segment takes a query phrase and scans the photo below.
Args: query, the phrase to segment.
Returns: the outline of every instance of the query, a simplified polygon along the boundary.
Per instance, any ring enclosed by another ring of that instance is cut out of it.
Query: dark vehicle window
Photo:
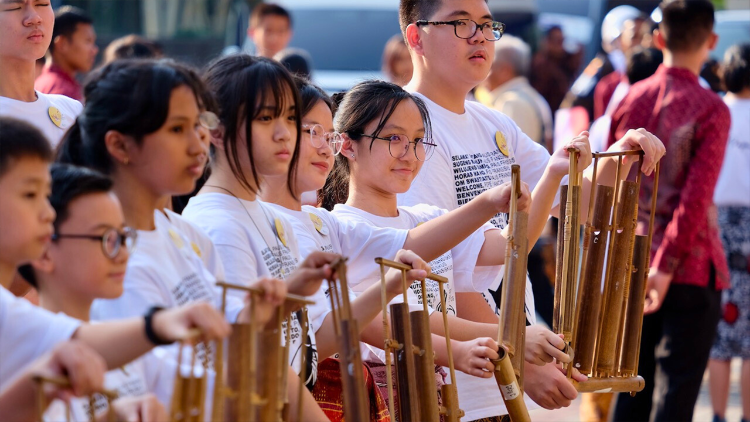
[[[291,46],[301,48],[311,53],[316,70],[327,70],[371,71],[380,69],[383,48],[390,37],[400,32],[398,21],[398,12],[394,10],[334,10],[326,9],[320,10],[298,9],[292,11],[294,22],[294,34]]]

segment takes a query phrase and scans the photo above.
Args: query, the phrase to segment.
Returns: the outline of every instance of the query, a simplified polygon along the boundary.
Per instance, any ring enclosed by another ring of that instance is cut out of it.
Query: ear
[[[114,130],[110,130],[106,132],[104,139],[106,147],[108,152],[116,163],[126,165],[130,162],[131,158],[129,155],[129,146],[130,142],[124,134]]]
[[[342,144],[341,154],[346,158],[350,160],[356,160],[356,148],[355,144],[348,135],[342,134],[343,143]]]
[[[656,48],[660,50],[664,50],[666,47],[666,43],[662,32],[657,28],[658,29],[655,29],[653,33],[654,39],[654,44]]]
[[[225,133],[225,127],[221,123],[218,128],[210,131],[210,143],[214,148],[219,150],[224,151],[224,146],[223,141]]]
[[[248,37],[252,40],[254,40],[254,36],[255,30],[254,28],[248,27],[247,32]]]
[[[51,274],[54,270],[54,262],[51,258],[49,254],[49,248],[47,248],[41,257],[31,262],[31,264],[35,271],[47,274]]]
[[[405,32],[406,34],[406,42],[412,52],[413,51],[419,55],[424,55],[424,49],[422,43],[421,36],[418,25],[411,23],[413,24],[408,25]]]
[[[62,35],[58,35],[52,40],[51,44],[54,45],[54,51],[64,51],[64,49],[66,45],[65,39]]]
[[[713,31],[709,38],[709,50],[712,51],[716,48],[719,39],[719,35],[714,32]]]

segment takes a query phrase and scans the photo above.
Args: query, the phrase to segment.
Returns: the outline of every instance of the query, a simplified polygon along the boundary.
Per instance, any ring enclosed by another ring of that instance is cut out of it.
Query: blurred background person
[[[292,28],[292,19],[290,14],[284,7],[271,3],[260,3],[254,8],[250,17],[248,32],[248,36],[254,45],[255,49],[255,55],[263,57],[272,58],[278,53],[287,47],[293,35]]]
[[[412,79],[413,67],[408,49],[405,43],[403,36],[399,33],[390,38],[386,44],[383,52],[382,61],[382,72],[388,81],[403,87]]]
[[[93,25],[93,21],[83,10],[70,6],[63,6],[56,11],[51,43],[49,49],[47,64],[35,82],[35,90],[45,94],[61,94],[81,102],[82,98],[81,86],[76,79],[77,75],[88,72],[93,67],[99,48],[95,45],[96,35]]]
[[[722,66],[720,61],[715,59],[711,58],[704,65],[701,71],[700,76],[705,82],[711,90],[718,94],[723,95],[727,91],[722,80]]]
[[[528,79],[531,57],[531,49],[522,39],[509,35],[505,35],[494,43],[495,53],[494,61],[487,79],[482,83],[475,94],[478,100],[486,105],[507,115],[516,123],[527,136],[546,147],[551,149],[552,129],[552,116],[550,108],[547,102],[530,84]]]
[[[718,208],[718,219],[721,231],[722,241],[729,265],[731,287],[723,292],[722,305],[722,316],[717,329],[717,336],[711,351],[709,363],[710,381],[710,392],[715,422],[724,422],[728,403],[731,359],[737,357],[743,360],[741,373],[743,422],[750,420],[750,135],[750,50],[750,42],[730,47],[725,55],[724,64],[724,81],[728,92],[724,99],[730,111],[731,123],[728,143],[723,164],[714,195],[714,202]]]
[[[606,14],[601,29],[602,45],[602,51],[597,54],[585,68],[582,73],[575,81],[566,96],[561,108],[583,107],[586,111],[590,122],[595,119],[594,106],[594,96],[597,83],[617,69],[621,76],[625,73],[626,57],[620,48],[621,44],[620,37],[626,22],[633,21],[642,16],[641,12],[634,7],[625,5],[616,7]]]
[[[565,40],[563,31],[560,26],[554,25],[547,30],[540,44],[539,51],[534,55],[531,66],[530,83],[546,100],[553,114],[559,108],[566,93],[575,79],[582,58],[582,49],[573,54],[565,50],[564,45]]]
[[[308,52],[299,48],[286,48],[273,56],[274,60],[278,61],[292,73],[302,77],[309,80],[312,74],[313,64],[312,58]]]
[[[161,45],[155,41],[143,37],[135,34],[132,34],[116,39],[107,46],[104,51],[104,65],[118,59],[141,58],[159,58],[163,57],[163,51]]]

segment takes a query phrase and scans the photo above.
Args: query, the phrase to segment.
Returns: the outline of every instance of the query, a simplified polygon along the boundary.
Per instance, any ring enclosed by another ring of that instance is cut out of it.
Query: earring
[[[351,154],[351,158],[354,159],[355,157],[355,155],[353,154]]]

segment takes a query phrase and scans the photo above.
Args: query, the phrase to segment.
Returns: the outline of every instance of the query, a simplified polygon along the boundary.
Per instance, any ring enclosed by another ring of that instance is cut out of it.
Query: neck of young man
[[[288,179],[286,175],[282,176],[272,177],[264,177],[260,188],[261,198],[264,202],[276,204],[293,211],[301,211],[301,195],[297,194],[296,200],[288,188]]]
[[[415,67],[414,73],[411,81],[404,87],[407,91],[420,93],[436,104],[456,114],[463,114],[465,111],[465,105],[466,97],[472,88],[449,81],[444,80],[433,73],[429,72],[424,69],[419,67]]]
[[[698,54],[690,53],[684,53],[672,52],[665,49],[664,51],[664,58],[663,63],[666,67],[687,69],[698,77],[705,61],[705,59]]]
[[[6,57],[0,57],[0,93],[0,97],[4,97],[25,102],[33,102],[37,100],[36,93],[34,89],[35,71],[35,62]]]
[[[131,227],[138,230],[151,231],[155,230],[154,210],[162,210],[168,205],[170,197],[167,195],[160,195],[147,188],[141,183],[128,171],[121,170],[116,172],[113,177],[114,183],[113,190],[121,202],[126,224]]]
[[[252,171],[245,171],[245,176],[248,180],[250,186],[246,186],[240,182],[223,159],[218,159],[212,167],[210,176],[199,193],[218,193],[231,195],[243,200],[252,201],[256,200],[259,189],[252,179]]]
[[[385,192],[368,185],[358,183],[350,178],[349,193],[346,205],[356,208],[377,216],[384,217],[398,217],[397,197],[396,194]]]
[[[49,287],[38,290],[39,300],[39,306],[53,313],[63,313],[69,316],[85,322],[90,321],[90,311],[93,301],[92,299],[68,292],[64,291],[53,291]],[[56,285],[63,285],[65,282],[53,282]],[[48,283],[44,283],[48,286],[52,285]]]

